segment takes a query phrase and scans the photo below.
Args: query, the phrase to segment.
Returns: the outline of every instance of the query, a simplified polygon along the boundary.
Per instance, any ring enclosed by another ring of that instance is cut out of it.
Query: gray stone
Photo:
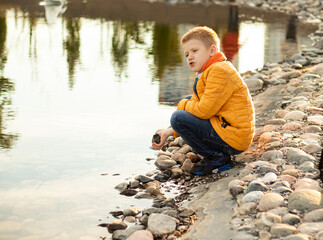
[[[129,236],[135,232],[140,230],[144,230],[145,227],[142,225],[134,225],[127,229],[123,230],[117,230],[113,232],[112,237],[113,240],[126,240]]]
[[[287,224],[277,223],[271,227],[270,232],[271,233],[273,237],[284,237],[292,234],[296,234],[297,233],[297,229],[293,226]]]
[[[277,125],[282,125],[286,123],[286,120],[281,118],[277,119],[269,119],[266,123],[266,124]]]
[[[256,180],[254,181],[252,181],[248,186],[246,190],[246,194],[247,193],[254,191],[268,191],[269,189],[262,181]]]
[[[302,132],[309,133],[320,133],[322,131],[321,127],[320,127],[316,125],[310,125],[308,126],[307,126],[302,129],[304,131]]]
[[[141,192],[135,195],[136,200],[137,199],[152,199],[156,197],[146,192]]]
[[[261,178],[261,179],[264,183],[268,183],[275,182],[277,178],[277,175],[273,172],[269,172],[265,174],[264,177]]]
[[[282,238],[282,240],[310,240],[310,237],[308,235],[304,234],[293,234],[291,235],[290,235],[286,237]]]
[[[179,216],[185,218],[191,216],[195,214],[195,210],[191,209],[184,209],[184,210],[180,212]]]
[[[136,208],[134,207],[130,207],[132,208],[128,208],[124,210],[123,211],[123,215],[126,216],[135,216],[141,212]]]
[[[252,92],[260,90],[263,88],[264,82],[260,79],[246,79],[245,81],[247,85],[249,90]]]
[[[114,221],[110,223],[109,223],[107,227],[109,232],[111,233],[115,231],[116,230],[122,230],[127,228],[127,224],[122,221],[118,220]]]
[[[283,154],[282,151],[278,150],[272,150],[268,151],[262,154],[261,159],[264,161],[270,161],[274,159],[281,158],[283,158]]]
[[[296,71],[291,71],[293,72],[289,72],[281,74],[282,75],[278,78],[280,78],[288,80],[290,79],[299,77],[301,74],[300,72]]]
[[[136,177],[136,179],[144,184],[149,182],[154,181],[154,179],[143,175],[140,175]]]
[[[127,189],[123,190],[119,193],[122,195],[129,196],[133,196],[137,194],[139,192],[137,190],[133,189]]]
[[[170,210],[165,210],[161,213],[175,218],[176,218],[180,217],[179,216],[177,211],[173,209],[168,209]]]
[[[322,194],[319,192],[314,190],[308,189],[302,189],[294,191],[290,195],[288,201],[288,208],[289,210],[293,210],[295,209],[301,211],[312,211],[323,207]]]
[[[306,161],[304,162],[296,168],[300,170],[301,170],[305,172],[313,172],[315,169],[314,163],[310,161]]]
[[[285,120],[289,120],[302,121],[306,116],[307,115],[303,112],[296,110],[297,111],[292,111],[286,114],[284,117]]]
[[[146,214],[144,215],[143,216],[139,218],[139,221],[145,226],[147,226],[148,222],[148,220],[149,216]]]
[[[129,187],[133,189],[136,188],[138,188],[140,186],[140,182],[138,180],[134,180],[129,182]]]
[[[300,223],[300,217],[298,215],[292,214],[289,213],[289,214],[284,215],[282,220],[284,221],[282,222],[290,225],[295,225],[299,223]]]
[[[322,221],[323,223],[323,208],[315,210],[314,210],[305,214],[304,219],[307,222],[320,222]]]
[[[128,188],[129,184],[125,182],[124,182],[122,183],[121,183],[116,186],[115,185],[115,189],[118,189],[116,190],[122,191]]]
[[[312,143],[310,144],[305,145],[302,149],[303,150],[308,153],[318,153],[322,150],[321,146],[317,144]]]
[[[244,187],[240,186],[234,186],[230,188],[229,191],[232,196],[235,197],[240,194],[244,192]]]
[[[175,161],[170,159],[160,160],[162,159],[158,159],[155,161],[155,165],[161,170],[165,170],[170,168],[176,165],[178,163]]]
[[[261,191],[253,191],[248,193],[242,197],[242,203],[251,202],[258,202],[263,195],[264,193]]]
[[[147,208],[143,210],[142,211],[143,216],[145,214],[149,216],[150,215],[153,213],[162,213],[164,210],[162,208],[158,208],[152,207],[151,208]]]
[[[298,227],[300,232],[306,234],[314,235],[321,231],[323,228],[323,222],[310,222],[308,223],[303,223]]]
[[[152,235],[160,236],[160,235],[173,233],[176,229],[176,219],[167,215],[163,214],[159,214],[153,213],[149,216],[148,223],[148,228],[146,228],[154,234]]]
[[[288,148],[286,156],[287,156],[287,160],[291,163],[296,162],[297,166],[298,165],[306,161],[315,161],[315,159],[314,157],[299,149],[295,148]]]

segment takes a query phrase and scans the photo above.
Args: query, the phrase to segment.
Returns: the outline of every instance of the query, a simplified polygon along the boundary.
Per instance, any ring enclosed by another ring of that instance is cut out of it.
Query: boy
[[[181,136],[185,142],[189,145],[199,154],[203,156],[203,160],[189,170],[192,174],[203,175],[211,174],[214,169],[223,170],[231,168],[231,155],[235,155],[247,150],[253,139],[255,127],[255,116],[253,103],[247,87],[240,75],[231,63],[227,61],[223,53],[219,51],[220,41],[217,35],[211,28],[205,27],[197,27],[184,34],[181,40],[182,47],[189,66],[197,75],[193,88],[193,95],[180,101],[175,112],[171,115],[171,128],[160,130],[156,133],[160,135],[160,143],[153,142],[152,146],[157,150],[161,149],[168,137],[173,135],[176,137]]]

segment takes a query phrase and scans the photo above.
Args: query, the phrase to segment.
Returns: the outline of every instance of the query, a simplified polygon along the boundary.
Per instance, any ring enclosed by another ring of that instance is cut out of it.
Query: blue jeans
[[[218,156],[222,157],[226,155],[234,155],[238,154],[242,152],[233,148],[221,139],[212,126],[209,120],[201,119],[193,115],[186,111],[182,110],[177,110],[172,114],[171,119],[171,125],[174,130],[180,135],[187,144],[193,148],[196,152],[204,157]]]

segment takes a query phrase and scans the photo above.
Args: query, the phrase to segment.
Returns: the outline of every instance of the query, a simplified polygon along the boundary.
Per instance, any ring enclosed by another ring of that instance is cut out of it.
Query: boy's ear
[[[211,46],[211,56],[214,56],[217,52],[218,51],[216,46],[214,44],[212,45]]]

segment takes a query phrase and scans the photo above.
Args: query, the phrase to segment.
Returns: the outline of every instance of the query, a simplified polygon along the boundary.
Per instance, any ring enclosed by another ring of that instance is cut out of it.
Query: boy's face
[[[182,44],[183,49],[185,57],[186,57],[188,66],[196,73],[200,73],[204,64],[205,64],[208,59],[216,53],[216,48],[214,44],[210,47],[206,47],[204,43],[200,40],[194,39],[192,39]]]

